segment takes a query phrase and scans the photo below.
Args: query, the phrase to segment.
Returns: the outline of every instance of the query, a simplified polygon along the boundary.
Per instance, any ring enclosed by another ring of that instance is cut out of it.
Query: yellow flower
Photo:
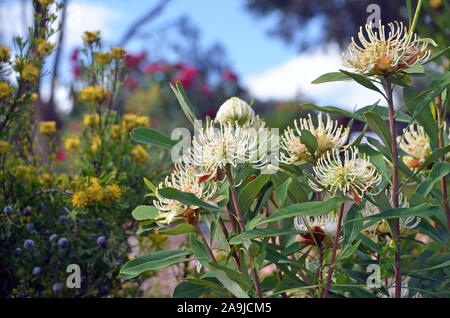
[[[43,174],[39,176],[39,181],[41,185],[49,185],[52,181],[53,179],[51,175],[47,173],[43,173]]]
[[[134,114],[124,114],[122,118],[122,125],[124,129],[129,130],[134,129],[137,121],[137,116]]]
[[[9,61],[11,57],[10,52],[11,49],[8,47],[1,45],[0,46],[0,63],[3,62],[7,62]]]
[[[116,184],[111,184],[113,185],[108,185],[105,189],[105,194],[104,201],[108,203],[113,203],[117,201],[120,197],[121,196],[121,192],[120,187]]]
[[[116,140],[119,139],[120,139],[121,131],[121,127],[118,125],[112,125],[111,128],[112,132],[111,134],[111,138]]]
[[[442,0],[430,0],[429,3],[432,8],[437,10],[438,9],[442,6]]]
[[[3,154],[7,152],[9,148],[9,143],[7,141],[1,140],[0,141],[0,154]]]
[[[98,52],[95,57],[95,59],[96,63],[104,65],[107,64],[111,63],[112,59],[112,57],[111,53],[107,52]]]
[[[47,6],[54,3],[54,0],[39,0],[39,1],[43,6]]]
[[[93,42],[98,43],[100,40],[100,31],[90,31],[92,32],[87,31],[85,33],[84,31],[83,40],[84,42],[90,44],[95,43]]]
[[[88,187],[85,192],[85,194],[89,203],[94,203],[94,202],[103,200],[105,193],[103,189],[99,184],[95,183],[94,183]]]
[[[148,156],[147,152],[145,150],[141,145],[137,145],[132,149],[131,153],[133,157],[133,158],[136,162],[140,163],[144,162],[144,161]]]
[[[99,115],[97,114],[84,114],[84,118],[83,121],[84,125],[89,127],[93,127],[99,123],[100,119]]]
[[[80,145],[80,141],[79,138],[68,138],[65,142],[65,148],[68,150],[78,149]]]
[[[150,125],[150,120],[148,116],[138,116],[136,120],[137,126],[149,127]]]
[[[19,179],[22,180],[26,180],[30,179],[32,171],[32,167],[28,166],[19,165],[14,168],[14,176]]]
[[[79,94],[79,99],[84,102],[88,102],[101,101],[105,98],[106,94],[104,89],[100,86],[88,86],[83,89]]]
[[[10,84],[6,82],[0,81],[0,100],[6,99],[11,97],[13,94],[13,88]]]
[[[84,208],[88,206],[89,205],[87,199],[86,195],[84,191],[78,191],[74,193],[72,197],[72,205],[78,208]]]
[[[124,59],[126,55],[126,50],[123,48],[116,48],[112,47],[111,50],[111,56],[115,59],[117,60]]]
[[[50,55],[55,47],[55,44],[53,44],[44,39],[42,39],[41,41],[40,39],[37,49],[37,53],[38,51],[39,56],[46,56]]]
[[[28,82],[32,82],[36,81],[39,76],[39,69],[36,67],[30,64],[26,64],[28,65],[25,65],[21,73],[23,79]]]
[[[38,99],[39,97],[40,96],[36,93],[32,93],[31,98],[31,102],[35,103]]]
[[[100,145],[101,145],[101,141],[100,137],[96,136],[97,137],[93,137],[91,145],[91,151],[95,154],[96,154]]]
[[[47,121],[45,122],[40,122],[39,127],[40,133],[44,135],[51,136],[56,133],[56,122],[54,121]]]

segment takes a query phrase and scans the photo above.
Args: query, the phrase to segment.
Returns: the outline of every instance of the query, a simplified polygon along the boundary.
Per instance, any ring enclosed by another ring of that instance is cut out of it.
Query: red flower
[[[64,161],[66,158],[66,151],[64,149],[60,149],[56,154],[55,159],[56,162]]]
[[[144,71],[146,75],[151,75],[158,72],[162,72],[166,71],[168,66],[167,65],[166,63],[152,63],[147,66]]]
[[[194,81],[199,74],[199,72],[196,68],[184,65],[181,66],[181,71],[174,79],[175,84],[178,80],[183,86],[183,87],[187,88],[191,87],[194,82]]]
[[[78,64],[73,64],[72,67],[72,74],[74,78],[74,79],[78,79],[79,75],[80,77],[81,70],[81,66]]]
[[[75,48],[72,53],[70,57],[70,58],[72,61],[76,61],[78,60],[79,50],[78,48]]]
[[[238,77],[237,76],[234,72],[230,70],[227,70],[223,72],[222,77],[224,81],[237,81]]]
[[[140,54],[136,55],[128,54],[126,60],[126,66],[130,68],[138,68],[140,64],[144,59],[146,55],[146,52],[141,52]]]
[[[133,77],[130,77],[125,83],[125,85],[128,89],[133,90],[139,87],[140,85],[140,84],[139,80]]]
[[[213,93],[211,89],[208,85],[205,84],[201,86],[200,90],[203,95],[207,97],[210,97],[212,94]]]

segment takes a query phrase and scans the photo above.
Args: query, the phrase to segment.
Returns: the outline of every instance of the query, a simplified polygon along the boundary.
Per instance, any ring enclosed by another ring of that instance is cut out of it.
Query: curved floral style
[[[304,144],[301,141],[301,130],[308,130],[316,138],[318,145],[315,154],[317,158],[323,156],[329,149],[339,149],[343,148],[348,139],[349,131],[349,127],[345,128],[341,125],[339,126],[337,121],[332,121],[328,113],[326,123],[322,122],[322,112],[317,115],[318,126],[316,127],[313,122],[309,113],[307,118],[302,118],[294,121],[294,130],[289,126],[281,137],[280,147],[285,150],[286,153],[281,153],[281,161],[288,164],[303,160],[313,162],[314,160]]]
[[[395,21],[388,24],[390,30],[386,37],[385,26],[380,24],[377,31],[373,31],[373,24],[365,24],[367,39],[363,32],[362,26],[358,35],[361,45],[360,47],[352,36],[352,41],[347,50],[343,55],[344,66],[355,69],[359,74],[378,75],[384,75],[393,73],[407,68],[417,64],[422,64],[426,62],[431,54],[431,50],[427,49],[429,44],[438,45],[431,39],[426,38],[422,39],[417,36],[417,34],[410,35],[403,23]]]

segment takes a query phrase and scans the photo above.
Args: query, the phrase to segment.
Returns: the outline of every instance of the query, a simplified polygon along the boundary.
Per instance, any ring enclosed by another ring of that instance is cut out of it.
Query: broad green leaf
[[[430,63],[431,62],[443,55],[445,55],[449,53],[450,51],[450,46],[448,47],[446,47],[446,48],[439,51],[429,58],[424,64]]]
[[[347,198],[339,197],[335,197],[325,201],[320,201],[306,202],[294,204],[284,208],[280,209],[269,217],[258,224],[262,224],[284,219],[288,218],[292,218],[303,215],[308,216],[319,216],[330,212],[337,209],[339,206],[348,200]]]
[[[419,187],[416,192],[424,196],[426,196],[432,189],[435,183],[441,179],[442,177],[446,177],[450,172],[450,163],[446,162],[440,162],[436,164],[435,164],[432,169],[430,174],[425,180]]]
[[[159,234],[170,235],[177,235],[191,232],[195,232],[195,227],[190,224],[184,223],[183,223],[173,228],[160,228],[158,231]]]
[[[202,207],[202,208],[213,211],[223,211],[223,209],[205,202],[196,197],[193,193],[183,192],[174,188],[166,187],[157,190],[159,195],[160,195],[167,199],[171,199],[176,200],[186,205]]]
[[[431,216],[435,214],[439,211],[440,207],[438,206],[434,206],[428,203],[425,203],[415,207],[405,208],[395,208],[389,209],[381,213],[373,215],[368,217],[362,218],[363,219],[373,221],[378,221],[383,219],[400,218],[405,218],[413,216],[420,217],[427,217]]]
[[[210,266],[214,269],[216,270],[220,270],[226,273],[226,274],[230,279],[243,287],[247,290],[252,290],[252,285],[251,283],[244,274],[238,272],[230,268],[216,263],[210,262]]]
[[[156,192],[156,188],[148,179],[144,177],[144,179],[143,177],[144,182],[149,189],[153,192]]]
[[[318,146],[318,144],[317,140],[312,134],[309,130],[308,130],[305,129],[301,131],[301,135],[300,140],[302,144],[304,144],[310,153],[313,159],[314,157],[315,159],[315,153]]]
[[[416,64],[402,71],[406,72],[404,73],[413,74],[421,74],[425,72],[424,67],[420,64]]]
[[[278,229],[268,228],[266,229],[254,229],[240,234],[234,237],[230,240],[230,244],[234,245],[236,244],[240,244],[245,240],[250,240],[255,238],[268,237],[281,236],[283,235],[298,234],[301,232],[297,231],[282,229]]]
[[[422,218],[420,223],[419,224],[415,229],[428,236],[429,237],[433,240],[439,243],[448,249],[449,247],[446,242],[442,239],[442,235],[437,231],[435,227],[434,227],[426,220]]]
[[[140,143],[151,144],[165,148],[171,150],[178,142],[177,140],[173,140],[167,136],[158,131],[152,129],[150,128],[140,127],[133,130],[131,134],[131,138],[135,141]]]
[[[357,110],[355,113],[359,116],[363,117],[365,112],[374,112],[378,114],[382,119],[386,121],[389,119],[388,108],[384,106],[378,106],[376,102],[376,104],[363,107]],[[400,113],[395,114],[395,120],[398,122],[410,123],[412,119],[412,117],[407,114],[403,112],[398,112]]]
[[[289,186],[290,186],[292,182],[292,178],[290,177],[284,181],[278,188],[277,186],[277,190],[276,190],[279,201],[279,207],[283,207],[284,205],[284,203],[287,197]]]
[[[202,279],[188,278],[184,278],[182,279],[184,282],[177,286],[174,291],[173,296],[175,298],[197,298],[200,296],[194,296],[194,294],[198,294],[202,295],[206,292],[213,292],[218,293],[221,298],[227,295],[227,290],[218,284],[221,283],[216,279],[212,277],[206,277]],[[177,287],[184,283],[189,283],[179,288]],[[192,288],[192,293],[188,288]]]
[[[244,213],[248,210],[256,197],[263,187],[270,179],[270,174],[261,174],[252,181],[243,187],[239,194],[238,200],[241,211]]]
[[[385,96],[385,94],[366,77],[362,75],[345,71],[346,70],[341,70],[339,71],[343,73],[354,80],[361,85],[367,88],[377,92],[384,96]]]
[[[122,279],[130,279],[136,277],[143,272],[152,270],[156,270],[180,263],[185,262],[191,261],[191,259],[184,257],[191,254],[185,252],[181,250],[168,250],[164,251],[160,251],[149,254],[144,255],[139,257],[124,264],[120,270],[119,277]]]
[[[318,84],[330,82],[341,81],[350,81],[351,79],[350,77],[345,74],[344,74],[341,72],[329,72],[331,73],[327,73],[320,76],[318,78],[311,82],[313,84]]]
[[[203,295],[212,292],[212,290],[203,286],[191,283],[192,282],[182,282],[176,286],[173,292],[173,298],[198,298]]]
[[[141,224],[136,232],[137,235],[141,235],[141,234],[146,232],[151,231],[157,227],[159,227],[153,222],[149,224]]]
[[[176,87],[174,87],[170,82],[170,87],[175,95],[183,111],[190,122],[191,122],[194,126],[197,119],[193,108],[185,94],[182,84],[178,81],[177,80]]]
[[[155,219],[156,216],[159,215],[159,210],[155,207],[154,206],[141,205],[137,207],[132,211],[132,215],[134,219],[139,221],[146,220],[151,220]]]
[[[323,106],[321,107],[311,103],[305,103],[300,105],[302,109],[307,110],[314,110],[328,113],[350,118],[364,122],[365,122],[365,120],[363,116],[355,113],[351,113],[344,110],[340,108],[332,106]]]

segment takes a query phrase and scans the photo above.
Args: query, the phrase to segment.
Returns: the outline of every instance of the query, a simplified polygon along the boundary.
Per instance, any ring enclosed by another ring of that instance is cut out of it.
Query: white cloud
[[[324,50],[318,50],[300,55],[289,60],[282,64],[269,69],[259,74],[245,78],[244,81],[251,94],[255,97],[265,100],[275,99],[278,100],[289,100],[301,98],[302,101],[309,101],[314,102],[321,106],[334,106],[344,108],[351,111],[364,106],[372,104],[382,98],[380,95],[361,86],[354,82],[335,82],[320,84],[311,84],[312,81],[324,73],[335,72],[342,68],[341,52],[337,47],[333,45]]]

